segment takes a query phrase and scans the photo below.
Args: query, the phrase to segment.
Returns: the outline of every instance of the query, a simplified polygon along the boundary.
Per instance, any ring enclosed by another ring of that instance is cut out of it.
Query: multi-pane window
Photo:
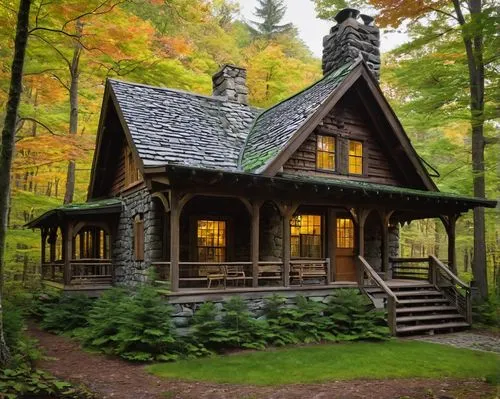
[[[307,215],[301,214],[293,217],[291,221],[291,257],[312,258],[321,258],[321,215]]]
[[[318,169],[335,170],[335,137],[318,135],[317,138],[316,164]]]
[[[110,256],[110,250],[109,235],[104,230],[99,227],[93,226],[89,226],[81,229],[73,240],[73,259],[108,259]]]
[[[197,243],[198,261],[203,262],[224,262],[226,259],[226,222],[218,220],[198,220],[197,225]]]
[[[363,174],[363,143],[359,141],[349,140],[349,174]]]
[[[352,220],[348,218],[337,218],[337,248],[354,248],[354,226]]]

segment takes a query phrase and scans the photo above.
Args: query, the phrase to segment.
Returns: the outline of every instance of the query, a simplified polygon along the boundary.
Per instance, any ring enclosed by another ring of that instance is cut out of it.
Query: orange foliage
[[[418,17],[434,9],[439,9],[450,4],[449,0],[369,0],[369,4],[381,12],[377,18],[377,23],[382,27],[390,26],[395,27],[399,26],[405,19]]]

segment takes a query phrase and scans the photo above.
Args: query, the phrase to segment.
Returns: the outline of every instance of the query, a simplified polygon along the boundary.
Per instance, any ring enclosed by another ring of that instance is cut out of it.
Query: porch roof
[[[250,194],[255,195],[256,186],[267,187],[272,187],[289,192],[296,192],[301,189],[313,189],[317,196],[341,196],[345,199],[351,199],[355,202],[365,202],[370,201],[386,203],[390,202],[404,203],[404,208],[408,210],[414,207],[418,209],[425,205],[437,207],[440,211],[463,212],[478,207],[496,208],[497,201],[454,193],[422,190],[339,178],[285,174],[283,173],[274,177],[268,177],[251,173],[219,171],[180,166],[167,165],[162,167],[151,168],[145,171],[153,174],[165,172],[174,186],[190,184],[190,181],[195,183],[199,190],[203,188],[210,189],[201,182],[211,181],[210,186],[228,187],[232,190],[238,190],[238,183],[247,188],[251,185]],[[203,176],[215,177],[211,179],[204,179]],[[393,203],[393,208],[398,208]],[[433,208],[428,210],[432,212]]]
[[[25,227],[32,228],[38,228],[44,226],[51,225],[58,221],[62,220],[66,216],[100,215],[109,214],[117,214],[121,212],[122,208],[122,201],[116,198],[112,198],[82,203],[74,203],[61,206],[48,211],[26,224]]]

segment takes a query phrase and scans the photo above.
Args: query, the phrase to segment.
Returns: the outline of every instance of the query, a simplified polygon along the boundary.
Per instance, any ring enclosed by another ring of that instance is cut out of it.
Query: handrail
[[[387,295],[394,299],[396,303],[400,303],[398,299],[394,293],[387,285],[384,281],[378,274],[369,264],[363,256],[359,255],[358,258],[360,261],[364,269],[377,284]]]
[[[444,272],[458,285],[463,288],[467,290],[470,290],[470,286],[461,280],[447,267],[436,257],[434,255],[430,255],[430,257],[434,263],[438,266],[440,270]]]

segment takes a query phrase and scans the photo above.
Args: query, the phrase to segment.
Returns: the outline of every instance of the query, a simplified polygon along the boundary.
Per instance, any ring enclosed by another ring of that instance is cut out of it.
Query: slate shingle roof
[[[260,168],[281,151],[293,135],[315,112],[349,74],[359,62],[354,62],[343,66],[301,92],[264,111],[245,105],[229,101],[222,97],[211,97],[175,90],[113,80],[109,81],[140,157],[146,166],[173,164],[220,170],[253,172],[258,173]]]
[[[251,125],[260,111],[246,105],[227,101],[221,97],[210,97],[164,88],[153,87],[114,80],[109,81],[140,157],[146,166],[170,164],[178,164],[195,167],[225,170],[236,170],[238,166],[238,158]]]
[[[243,150],[240,162],[241,169],[249,172],[254,171],[258,172],[260,168],[277,155],[286,145],[296,131],[305,123],[344,80],[359,62],[355,62],[347,64],[327,75],[322,79],[301,92],[269,109],[258,116],[249,134]]]

